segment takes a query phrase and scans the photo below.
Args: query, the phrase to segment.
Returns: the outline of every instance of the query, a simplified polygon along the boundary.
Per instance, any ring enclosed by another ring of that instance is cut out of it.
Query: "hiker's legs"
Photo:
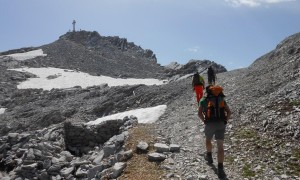
[[[206,152],[212,152],[212,139],[210,139],[206,138]]]
[[[212,141],[215,130],[215,128],[214,123],[206,123],[204,129],[205,136],[206,140],[206,148],[207,152],[212,152]]]
[[[208,84],[211,85],[212,83],[212,79],[209,75],[208,77]]]
[[[224,153],[223,140],[217,140],[218,156],[217,154],[218,164],[218,177],[222,179],[226,177],[226,173],[225,173],[223,164],[224,160]]]
[[[196,87],[195,85],[195,90],[197,102],[199,103],[199,102],[203,96],[203,87],[199,85],[197,85]]]
[[[212,164],[213,163],[212,152],[212,139],[206,138],[206,153],[205,157],[204,157],[208,164]]]
[[[206,143],[206,151],[205,160],[210,164],[214,163],[213,162],[212,153],[212,141],[214,133],[214,129],[212,125],[212,123],[206,123],[204,129],[206,140],[205,145]]]
[[[224,123],[225,122],[220,122],[218,125],[218,129],[215,133],[215,138],[217,141],[218,157],[218,163],[223,163],[224,161],[224,147],[223,147],[225,132],[226,127]]]
[[[224,161],[224,153],[223,140],[217,140],[217,143],[218,155],[217,154],[218,163],[223,163]]]
[[[223,165],[224,159],[224,147],[223,145],[224,141],[224,137],[226,126],[224,122],[220,122],[218,128],[218,129],[215,134],[215,137],[217,141],[217,147],[218,151],[217,155],[218,165],[218,177],[221,178],[225,178],[226,176],[226,172],[225,174]]]

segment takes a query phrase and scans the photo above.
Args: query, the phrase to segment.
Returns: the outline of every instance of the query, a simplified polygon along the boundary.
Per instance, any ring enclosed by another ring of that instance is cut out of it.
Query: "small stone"
[[[87,170],[80,167],[76,172],[75,174],[77,178],[78,177],[82,178],[87,177],[88,172],[87,171]]]
[[[170,179],[168,178],[173,178],[174,176],[174,174],[172,173],[170,173],[166,175],[166,178]]]
[[[286,179],[290,176],[285,175],[287,174],[283,174],[279,177],[281,177],[281,179]]]
[[[120,161],[126,161],[133,157],[133,151],[131,150],[129,150],[125,152],[123,151],[118,154],[117,155],[117,160]]]
[[[161,153],[165,152],[169,152],[169,146],[165,144],[159,143],[155,143],[154,146],[156,150],[156,152]]]
[[[104,152],[102,149],[94,160],[93,162],[98,165],[99,164],[101,164],[101,162],[104,157]]]
[[[147,143],[143,141],[139,142],[136,148],[137,148],[137,151],[147,152],[149,146],[148,143]]]
[[[67,167],[63,168],[60,172],[60,174],[64,177],[66,177],[74,171],[74,167],[66,168]]]
[[[255,167],[254,170],[254,171],[258,171],[261,170],[261,166],[259,165]]]
[[[208,175],[200,175],[199,178],[199,180],[207,180],[208,179]]]
[[[116,178],[121,175],[121,174],[125,168],[126,167],[126,163],[122,162],[117,162],[119,163],[115,163],[115,164],[112,168],[112,178]]]
[[[148,155],[148,160],[151,161],[162,161],[166,159],[166,156],[164,154],[158,153],[151,153],[149,154]]]
[[[180,150],[180,146],[176,144],[171,144],[170,147],[170,152],[179,152]]]
[[[94,178],[98,172],[100,172],[104,169],[103,165],[98,165],[96,166],[95,166],[89,169],[88,172],[87,178],[90,179]]]

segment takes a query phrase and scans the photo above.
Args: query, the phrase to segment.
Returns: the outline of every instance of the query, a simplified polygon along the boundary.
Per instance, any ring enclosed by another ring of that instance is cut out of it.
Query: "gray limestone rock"
[[[97,156],[93,161],[93,163],[97,164],[97,165],[101,164],[101,162],[104,157],[104,152],[102,149]]]
[[[126,163],[122,162],[119,162],[115,164],[112,168],[112,176],[110,177],[115,178],[117,178],[119,175],[120,177],[120,175],[126,167]]]
[[[137,144],[136,150],[137,148],[137,151],[146,152],[148,151],[149,146],[147,142],[141,141]]]
[[[179,152],[180,150],[180,146],[176,144],[170,144],[170,152]]]
[[[76,177],[81,178],[86,178],[88,174],[88,173],[87,169],[83,168],[79,167],[81,168],[78,168],[75,174]]]
[[[133,157],[133,151],[131,150],[127,150],[129,151],[121,151],[121,152],[117,154],[117,160],[122,162],[127,161]]]
[[[156,150],[156,152],[162,153],[165,152],[169,152],[170,151],[170,147],[168,145],[160,143],[155,143],[154,146]]]
[[[166,156],[164,154],[158,153],[149,153],[148,156],[148,160],[151,161],[162,161],[166,159]]]
[[[108,144],[110,145],[106,145],[103,147],[104,157],[109,157],[107,156],[111,155],[115,153],[117,149],[115,144]]]
[[[88,170],[87,178],[90,179],[95,178],[96,175],[104,169],[103,165],[99,164],[101,165],[98,165],[94,166]]]
[[[71,167],[66,168],[68,167],[66,167],[60,170],[60,174],[61,176],[66,178],[67,177],[71,174],[73,174],[71,173],[75,170],[73,166]]]

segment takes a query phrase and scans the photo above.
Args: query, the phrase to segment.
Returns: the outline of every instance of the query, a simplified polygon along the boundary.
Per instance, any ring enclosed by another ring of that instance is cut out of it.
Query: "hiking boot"
[[[223,168],[218,168],[218,177],[221,179],[226,178],[226,175]]]
[[[205,159],[209,164],[212,164],[213,163],[213,159],[211,153],[210,155],[206,154]]]

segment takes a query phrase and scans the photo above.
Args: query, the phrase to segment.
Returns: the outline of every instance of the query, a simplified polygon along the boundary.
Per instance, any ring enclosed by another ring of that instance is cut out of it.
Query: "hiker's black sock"
[[[212,152],[207,152],[206,154],[205,161],[206,159],[208,163],[211,164],[213,163]]]
[[[218,163],[218,169],[223,169],[223,163]]]
[[[226,177],[226,173],[224,171],[223,167],[223,163],[218,163],[218,176],[221,180],[222,179]]]

